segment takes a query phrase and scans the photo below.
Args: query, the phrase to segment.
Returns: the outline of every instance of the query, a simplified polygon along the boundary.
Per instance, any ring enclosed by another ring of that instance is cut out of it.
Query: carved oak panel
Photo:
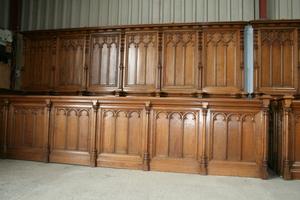
[[[28,102],[25,101],[21,102],[13,102],[10,106],[9,113],[9,117],[7,143],[7,153],[8,157],[13,158],[33,160],[47,160],[48,136],[48,123],[49,121],[48,110],[45,103],[39,102]]]
[[[23,54],[24,58],[23,63],[24,66],[22,72],[22,81],[21,85],[22,89],[27,90],[38,90],[43,91],[53,89],[54,68],[55,64],[56,48],[56,39],[50,37],[39,37],[35,38],[25,37],[24,42]]]
[[[242,176],[267,177],[266,166],[266,157],[267,153],[266,148],[267,143],[266,134],[267,129],[262,121],[263,120],[268,120],[267,115],[263,115],[262,111],[254,109],[241,111],[241,108],[237,107],[231,110],[211,108],[208,114],[209,125],[207,142],[208,170],[208,174],[212,174],[235,175]]]
[[[124,85],[125,91],[152,92],[156,90],[157,84],[158,55],[158,32],[126,32],[125,35],[125,70],[124,74],[125,76],[124,81],[125,81]]]
[[[213,30],[203,30],[203,35],[203,91],[209,93],[221,94],[232,93],[238,93],[242,92],[243,86],[243,56],[241,35],[240,30],[222,30],[224,29],[217,30],[211,29]]]
[[[195,110],[154,109],[152,117],[151,152],[151,168],[157,170],[166,170],[166,166],[168,171],[180,171],[199,172],[200,166],[198,161],[198,155],[202,153],[197,150],[200,144],[199,135],[199,112]]]
[[[86,79],[85,55],[85,35],[62,35],[58,37],[57,61],[56,69],[55,84],[56,90],[61,91],[71,91],[75,92],[84,90]]]
[[[101,34],[91,34],[90,56],[90,60],[88,88],[89,91],[103,92],[116,90],[118,82],[118,70],[120,62],[120,33],[105,33]]]
[[[125,106],[121,104],[116,107],[112,105],[107,105],[105,104],[100,106],[100,110],[98,120],[98,127],[101,127],[97,133],[98,165],[101,166],[106,166],[117,167],[126,166],[126,168],[137,168],[141,169],[142,165],[144,150],[145,128],[145,113],[142,106]]]
[[[255,113],[232,113],[216,112],[212,112],[210,122],[210,153],[209,158],[210,160],[231,161],[236,161],[255,162],[257,158],[256,153],[257,147],[258,149],[256,138],[257,123]]]
[[[198,57],[198,32],[194,31],[165,31],[163,34],[163,47],[162,82],[162,90],[167,92],[184,93],[188,93],[195,92],[198,88]]]
[[[84,102],[82,103],[76,103],[58,102],[53,104],[51,116],[51,130],[50,153],[50,161],[64,163],[70,163],[88,165],[90,164],[91,154],[91,140],[94,128],[94,113],[92,108],[92,104]]]
[[[257,44],[255,53],[256,75],[256,91],[271,94],[295,94],[297,90],[298,84],[297,41],[297,30],[292,28],[275,28],[273,29],[260,29],[256,31],[256,36]]]

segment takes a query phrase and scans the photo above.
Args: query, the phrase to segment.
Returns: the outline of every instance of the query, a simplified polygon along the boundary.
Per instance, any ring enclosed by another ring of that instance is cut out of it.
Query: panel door
[[[97,140],[98,158],[98,166],[121,167],[138,169],[142,168],[144,149],[145,133],[145,112],[142,105],[139,106],[135,105],[124,105],[120,104],[114,105],[104,104],[100,106],[100,111],[98,115],[98,127],[100,127],[97,134],[98,142]]]
[[[120,33],[104,33],[102,34],[94,34],[91,36],[90,53],[89,79],[88,84],[88,91],[97,92],[102,92],[102,93],[115,91],[118,87],[118,79],[120,60]]]
[[[198,65],[198,61],[199,57],[198,54],[198,32],[194,31],[165,31],[163,34],[163,51],[162,58],[163,56],[162,73],[162,91],[169,93],[189,93],[196,92],[199,86],[198,81],[198,72],[199,74]]]
[[[154,108],[152,115],[151,154],[151,161],[150,165],[151,169],[155,170],[199,173],[200,171],[200,161],[199,161],[201,142],[199,134],[199,111],[188,109],[172,109],[167,107],[165,108]]]
[[[49,117],[47,108],[46,103],[40,102],[34,102],[20,101],[18,102],[12,102],[10,106],[9,113],[9,118],[7,138],[7,157],[11,158],[31,160],[39,160],[37,161],[47,160],[48,136],[48,127]]]
[[[130,92],[147,93],[155,92],[157,87],[157,83],[158,55],[158,43],[157,39],[158,33],[156,32],[126,32],[125,35],[125,63],[124,82],[125,80],[124,87],[125,91]]]
[[[259,169],[262,158],[262,147],[263,143],[262,138],[262,131],[261,112],[257,111],[245,110],[241,112],[241,108],[231,109],[233,110],[217,109],[212,108],[209,112],[208,119],[209,124],[207,141],[208,167],[208,173],[211,174],[227,175],[246,176],[253,176],[258,177],[260,176]]]
[[[87,102],[76,103],[64,102],[54,102],[53,107],[51,111],[51,133],[50,160],[51,162],[66,163],[80,164],[85,165],[89,165],[91,160],[91,140],[94,128],[94,114],[92,104]]]
[[[22,70],[21,79],[21,88],[25,90],[29,90],[47,91],[53,89],[54,73],[55,58],[56,54],[55,46],[56,40],[53,36],[45,37],[39,37],[25,37],[24,42],[23,62],[24,66]]]
[[[240,43],[242,43],[241,39],[240,30],[212,29],[203,30],[203,91],[207,93],[214,94],[232,94],[241,93],[243,90],[243,54],[242,47]]]
[[[85,54],[85,35],[62,35],[58,37],[58,44],[57,55],[56,68],[55,87],[57,91],[71,91],[75,92],[84,90],[86,85],[86,77]]]
[[[284,94],[288,93],[292,94],[296,93],[298,81],[297,66],[297,30],[290,28],[274,28],[270,29],[263,29],[259,30],[257,35],[258,43],[258,49],[256,49],[257,66],[256,70],[258,81],[256,91],[271,94]]]

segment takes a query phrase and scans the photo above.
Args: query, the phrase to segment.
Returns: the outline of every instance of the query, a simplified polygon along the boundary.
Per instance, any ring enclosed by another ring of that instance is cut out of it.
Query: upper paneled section
[[[22,30],[58,29],[59,28],[86,27],[91,27],[111,25],[146,24],[171,23],[176,22],[197,22],[220,21],[248,21],[258,18],[258,0],[25,0],[22,6]]]

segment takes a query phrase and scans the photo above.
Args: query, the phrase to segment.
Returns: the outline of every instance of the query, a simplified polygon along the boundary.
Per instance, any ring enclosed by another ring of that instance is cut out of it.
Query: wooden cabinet
[[[85,45],[86,35],[79,35],[73,34],[71,35],[59,35],[57,42],[57,54],[56,65],[55,86],[55,90],[63,92],[76,92],[85,90],[86,82],[86,70],[87,70],[85,62]]]
[[[118,81],[120,61],[120,41],[121,37],[120,33],[100,33],[98,34],[92,34],[90,40],[90,56],[88,80],[88,91],[98,93],[106,93],[110,94],[118,89]]]
[[[244,79],[243,46],[243,26],[234,26],[229,28],[223,27],[208,27],[203,29],[203,59],[202,63],[203,67],[203,92],[210,94],[229,94],[233,95],[243,93],[244,87]]]
[[[67,163],[86,165],[93,165],[92,148],[92,142],[94,138],[95,130],[95,117],[93,109],[92,102],[88,101],[75,101],[53,100],[52,102],[50,131],[50,162]]]
[[[255,23],[253,24],[255,32],[255,58],[254,62],[255,64],[255,93],[263,93],[275,95],[293,95],[297,93],[299,86],[299,61],[298,54],[299,56],[298,37],[298,29],[299,23],[296,22],[292,23],[281,22],[283,23]]]
[[[137,32],[125,32],[125,57],[124,80],[124,90],[129,93],[145,94],[150,93],[155,93],[158,88],[158,32],[148,32],[141,31]]]
[[[24,35],[24,46],[23,50],[24,58],[23,69],[21,85],[23,90],[34,91],[46,91],[53,90],[54,73],[55,63],[56,49],[55,51],[56,45],[56,40],[55,36],[51,35],[40,37],[28,35]]]
[[[244,22],[177,24],[141,25],[24,32],[24,69],[22,73],[22,90],[37,94],[43,92],[52,92],[58,96],[33,96],[1,95],[0,106],[0,156],[30,160],[35,160],[96,166],[223,175],[245,176],[267,178],[267,162],[286,179],[300,178],[300,102],[287,95],[299,96],[300,36],[299,21],[256,21],[250,22],[254,29],[254,94],[252,99],[245,99],[244,82],[246,73],[244,68]],[[268,109],[272,97],[268,95],[285,97],[272,100],[272,106]],[[70,96],[76,94],[91,96]]]
[[[48,134],[49,112],[49,100],[43,99],[28,99],[30,100],[13,99],[10,103],[9,110],[8,123],[8,130],[6,138],[7,151],[6,153],[8,158],[23,159],[27,160],[48,161]]]

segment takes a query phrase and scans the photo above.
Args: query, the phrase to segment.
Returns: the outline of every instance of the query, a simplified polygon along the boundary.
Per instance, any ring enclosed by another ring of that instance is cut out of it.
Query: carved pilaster
[[[202,107],[202,135],[202,144],[201,148],[202,152],[200,164],[200,174],[205,175],[207,175],[207,163],[206,146],[206,121],[208,109],[208,104],[207,102],[203,102]]]
[[[158,69],[158,73],[157,90],[157,96],[160,96],[162,85],[162,64],[163,66],[162,62],[163,50],[162,52],[163,46],[163,35],[162,31],[159,31],[158,36],[158,67],[157,71]]]
[[[203,32],[198,32],[198,54],[199,58],[198,63],[198,89],[202,90],[203,86],[203,82],[202,84],[203,78],[202,78],[203,76],[203,71],[202,54],[202,50],[203,52],[202,45],[202,41],[203,35],[202,37]],[[197,96],[200,98],[203,96]]]
[[[44,146],[44,162],[48,163],[50,159],[50,155],[51,149],[50,144],[51,138],[50,133],[51,133],[50,129],[51,125],[51,120],[50,122],[51,116],[52,103],[48,98],[46,101],[46,108],[45,123],[47,123],[45,127],[47,127],[46,134],[46,136]]]
[[[282,101],[283,121],[282,129],[283,143],[283,178],[287,180],[291,179],[291,172],[290,170],[291,166],[290,153],[289,148],[291,144],[290,143],[290,139],[291,135],[289,126],[290,116],[291,111],[292,113],[291,105],[294,98],[293,96],[284,96]]]
[[[269,108],[272,97],[268,95],[264,95],[261,97],[262,103],[262,112],[263,116],[262,122],[263,130],[261,139],[263,148],[262,155],[261,172],[261,178],[266,179],[268,178],[268,150],[269,132]]]
[[[121,34],[120,43],[120,57],[119,74],[119,86],[118,90],[116,94],[120,96],[125,96],[125,94],[123,90],[124,88],[124,64],[125,50],[124,52],[125,48],[125,34],[124,30]]]
[[[97,154],[98,156],[97,147],[97,141],[98,125],[97,120],[98,116],[98,112],[100,105],[98,101],[96,100],[95,99],[92,103],[93,109],[93,121],[92,128],[93,130],[91,131],[92,135],[91,136],[91,145],[90,162],[90,166],[92,167],[96,167],[97,165]]]
[[[151,108],[151,104],[150,102],[146,102],[145,107],[146,116],[145,119],[145,135],[144,146],[143,163],[143,170],[145,171],[149,171],[150,169],[150,163],[149,146],[149,134],[150,136],[149,129],[149,121]]]

